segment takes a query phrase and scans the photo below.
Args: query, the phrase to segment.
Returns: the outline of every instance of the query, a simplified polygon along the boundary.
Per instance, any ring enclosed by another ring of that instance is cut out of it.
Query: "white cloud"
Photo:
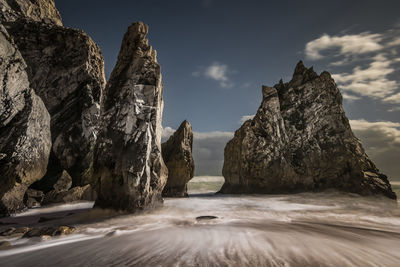
[[[364,32],[359,34],[338,36],[331,36],[327,34],[324,34],[320,37],[314,40],[307,43],[305,50],[306,56],[311,60],[316,60],[324,58],[321,52],[338,47],[340,55],[348,55],[363,54],[380,50],[384,47],[379,43],[382,39],[382,34],[372,34],[368,32]]]
[[[211,132],[194,132],[194,139],[201,140],[212,138],[233,138],[233,134],[232,132],[220,131],[213,131]]]
[[[242,124],[248,120],[253,119],[255,115],[246,115],[242,116],[238,123],[241,124]]]
[[[218,62],[214,62],[209,66],[205,67],[200,67],[200,70],[198,70],[194,72],[192,72],[192,76],[198,77],[203,76],[210,79],[214,80],[218,82],[220,87],[225,88],[229,88],[234,86],[233,82],[229,79],[228,74],[232,72],[226,64],[222,64]]]
[[[219,62],[214,62],[213,64],[206,68],[204,75],[209,78],[216,80],[216,81],[225,82],[228,80],[227,75],[228,66],[223,64],[217,63]]]
[[[165,141],[176,131],[173,128],[169,127],[165,127],[164,129],[163,127],[162,136],[162,140]]]
[[[393,93],[398,87],[398,81],[388,79],[388,75],[393,73],[396,70],[391,66],[393,62],[384,55],[383,54],[379,54],[372,58],[372,61],[367,68],[361,68],[360,66],[356,66],[351,73],[345,73],[333,74],[332,76],[339,85],[342,90],[349,91],[362,96],[368,96],[374,98],[384,98]]]
[[[400,157],[400,123],[387,121],[375,122],[371,122],[364,120],[350,120],[350,123],[356,136],[361,139],[364,148],[369,156],[377,166],[383,173],[387,174],[390,179],[400,179],[400,165],[398,161]]]
[[[398,93],[393,95],[392,95],[384,99],[384,102],[395,104],[400,104],[400,93]]]
[[[398,38],[395,38],[386,45],[390,46],[400,46],[400,37],[396,37]]]
[[[377,99],[387,103],[394,104],[400,103],[400,79],[396,79],[395,75],[398,71],[397,63],[400,62],[396,56],[399,52],[400,44],[400,31],[392,29],[381,34],[377,33],[364,32],[359,34],[350,34],[338,36],[332,36],[325,34],[318,38],[307,43],[305,47],[305,53],[308,58],[312,60],[317,60],[329,57],[332,61],[329,66],[339,69],[338,71],[334,71],[332,75],[339,87],[343,92],[343,97],[349,101],[358,100],[361,96]],[[353,65],[352,71],[340,71],[340,70],[345,65]],[[327,53],[331,51],[336,48],[335,53]],[[365,65],[360,65],[361,61]]]
[[[384,121],[374,122],[370,122],[363,119],[359,120],[350,120],[350,122],[351,126],[354,131],[377,130],[383,133],[388,137],[392,138],[394,144],[395,143],[396,143],[400,145],[400,123],[396,122]]]
[[[343,98],[348,101],[351,102],[356,101],[361,99],[362,98],[354,95],[348,94],[344,92],[345,93],[342,93]]]

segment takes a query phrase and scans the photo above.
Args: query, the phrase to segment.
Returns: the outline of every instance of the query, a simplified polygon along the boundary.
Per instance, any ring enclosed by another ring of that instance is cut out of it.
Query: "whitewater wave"
[[[400,261],[400,211],[395,202],[380,198],[366,198],[355,195],[330,192],[314,194],[308,193],[289,195],[243,195],[237,196],[225,195],[195,194],[188,198],[178,199],[166,199],[163,207],[156,210],[135,215],[114,214],[100,217],[101,211],[92,211],[71,216],[70,220],[80,222],[73,224],[79,228],[77,234],[67,237],[33,243],[28,243],[0,252],[0,262],[5,266],[185,266],[398,266]],[[87,222],[87,218],[99,216],[97,221]],[[206,183],[207,179],[203,178],[197,182]]]

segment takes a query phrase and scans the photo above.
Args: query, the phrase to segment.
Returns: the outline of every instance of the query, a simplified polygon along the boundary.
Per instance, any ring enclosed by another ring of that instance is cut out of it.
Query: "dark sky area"
[[[261,84],[273,85],[281,79],[289,81],[297,61],[303,60],[306,66],[313,66],[318,73],[327,70],[332,73],[344,96],[344,107],[356,134],[362,141],[368,153],[381,169],[393,179],[400,178],[400,71],[400,1],[258,1],[254,0],[242,1],[212,0],[175,1],[155,0],[138,1],[72,0],[55,0],[63,19],[64,26],[82,29],[88,33],[101,48],[105,61],[107,78],[114,67],[123,35],[130,24],[135,21],[142,21],[149,25],[149,42],[158,53],[158,60],[162,67],[165,105],[163,124],[166,136],[179,126],[184,119],[190,121],[195,131],[195,159],[198,167],[196,173],[213,175],[220,174],[224,144],[232,137],[233,131],[240,127],[240,121],[255,113],[261,101]]]

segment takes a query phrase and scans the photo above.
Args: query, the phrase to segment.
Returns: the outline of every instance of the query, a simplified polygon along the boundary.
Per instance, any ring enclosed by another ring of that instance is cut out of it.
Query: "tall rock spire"
[[[166,181],[168,172],[161,155],[162,114],[163,106],[161,74],[160,67],[156,59],[156,52],[149,46],[146,37],[149,27],[141,22],[131,24],[123,39],[117,63],[106,86],[101,105],[102,127],[95,147],[93,171],[97,184],[98,197],[96,202],[96,206],[132,212],[152,206],[162,201],[161,193]]]

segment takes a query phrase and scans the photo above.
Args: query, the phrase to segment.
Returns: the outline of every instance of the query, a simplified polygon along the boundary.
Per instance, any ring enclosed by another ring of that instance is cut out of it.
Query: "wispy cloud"
[[[398,81],[389,79],[390,74],[394,73],[395,69],[392,65],[394,63],[383,54],[378,54],[372,58],[372,61],[367,68],[362,68],[359,66],[355,66],[351,73],[342,73],[331,75],[339,85],[342,90],[349,91],[362,96],[368,96],[374,98],[384,98],[394,93],[397,88],[398,90]]]
[[[164,127],[162,133],[162,140],[165,141],[172,135],[173,135],[173,134],[176,130],[170,127]]]
[[[396,104],[400,104],[400,93],[396,93],[396,94],[390,96],[384,99],[384,102]]]
[[[199,69],[193,72],[192,75],[196,77],[200,77],[203,76],[209,79],[216,80],[214,81],[218,82],[220,87],[225,88],[230,88],[234,86],[234,83],[230,80],[229,75],[229,74],[233,73],[226,64],[222,64],[218,62],[213,62],[212,64],[206,67],[199,67]]]
[[[343,92],[345,93],[342,93],[343,98],[348,101],[351,102],[353,102],[361,99],[361,97],[350,94]]]
[[[400,37],[398,37],[388,43],[387,45],[390,47],[393,46],[400,46]]]
[[[307,43],[304,51],[308,59],[313,60],[327,59],[331,60],[330,66],[334,68],[333,77],[343,92],[343,97],[349,101],[354,101],[364,97],[368,97],[380,100],[384,103],[396,104],[400,103],[400,79],[395,74],[399,72],[399,67],[397,66],[400,61],[396,55],[400,52],[400,29],[395,28],[382,33],[363,32],[358,34],[347,34],[339,36],[332,36],[325,34],[318,38]],[[345,65],[353,68],[349,71],[342,71]]]
[[[351,126],[354,131],[377,131],[382,132],[382,134],[391,139],[393,144],[395,144],[400,145],[400,123],[397,122],[385,121],[372,122],[362,119],[358,120],[350,120],[350,122]],[[377,146],[379,146],[379,143],[377,143]]]
[[[387,121],[373,122],[361,119],[362,120],[349,120],[355,135],[360,138],[367,153],[376,164],[378,168],[392,179],[400,179],[400,166],[397,161],[400,157],[400,123]]]
[[[308,59],[315,60],[325,58],[321,53],[327,50],[336,48],[339,49],[338,54],[348,56],[358,54],[363,54],[367,53],[381,50],[383,48],[380,42],[382,39],[382,34],[373,34],[368,32],[364,32],[359,34],[338,36],[331,36],[327,34],[324,34],[320,37],[306,44],[305,53]]]
[[[255,115],[246,115],[242,116],[238,123],[241,124],[242,124],[248,120],[253,119]]]

